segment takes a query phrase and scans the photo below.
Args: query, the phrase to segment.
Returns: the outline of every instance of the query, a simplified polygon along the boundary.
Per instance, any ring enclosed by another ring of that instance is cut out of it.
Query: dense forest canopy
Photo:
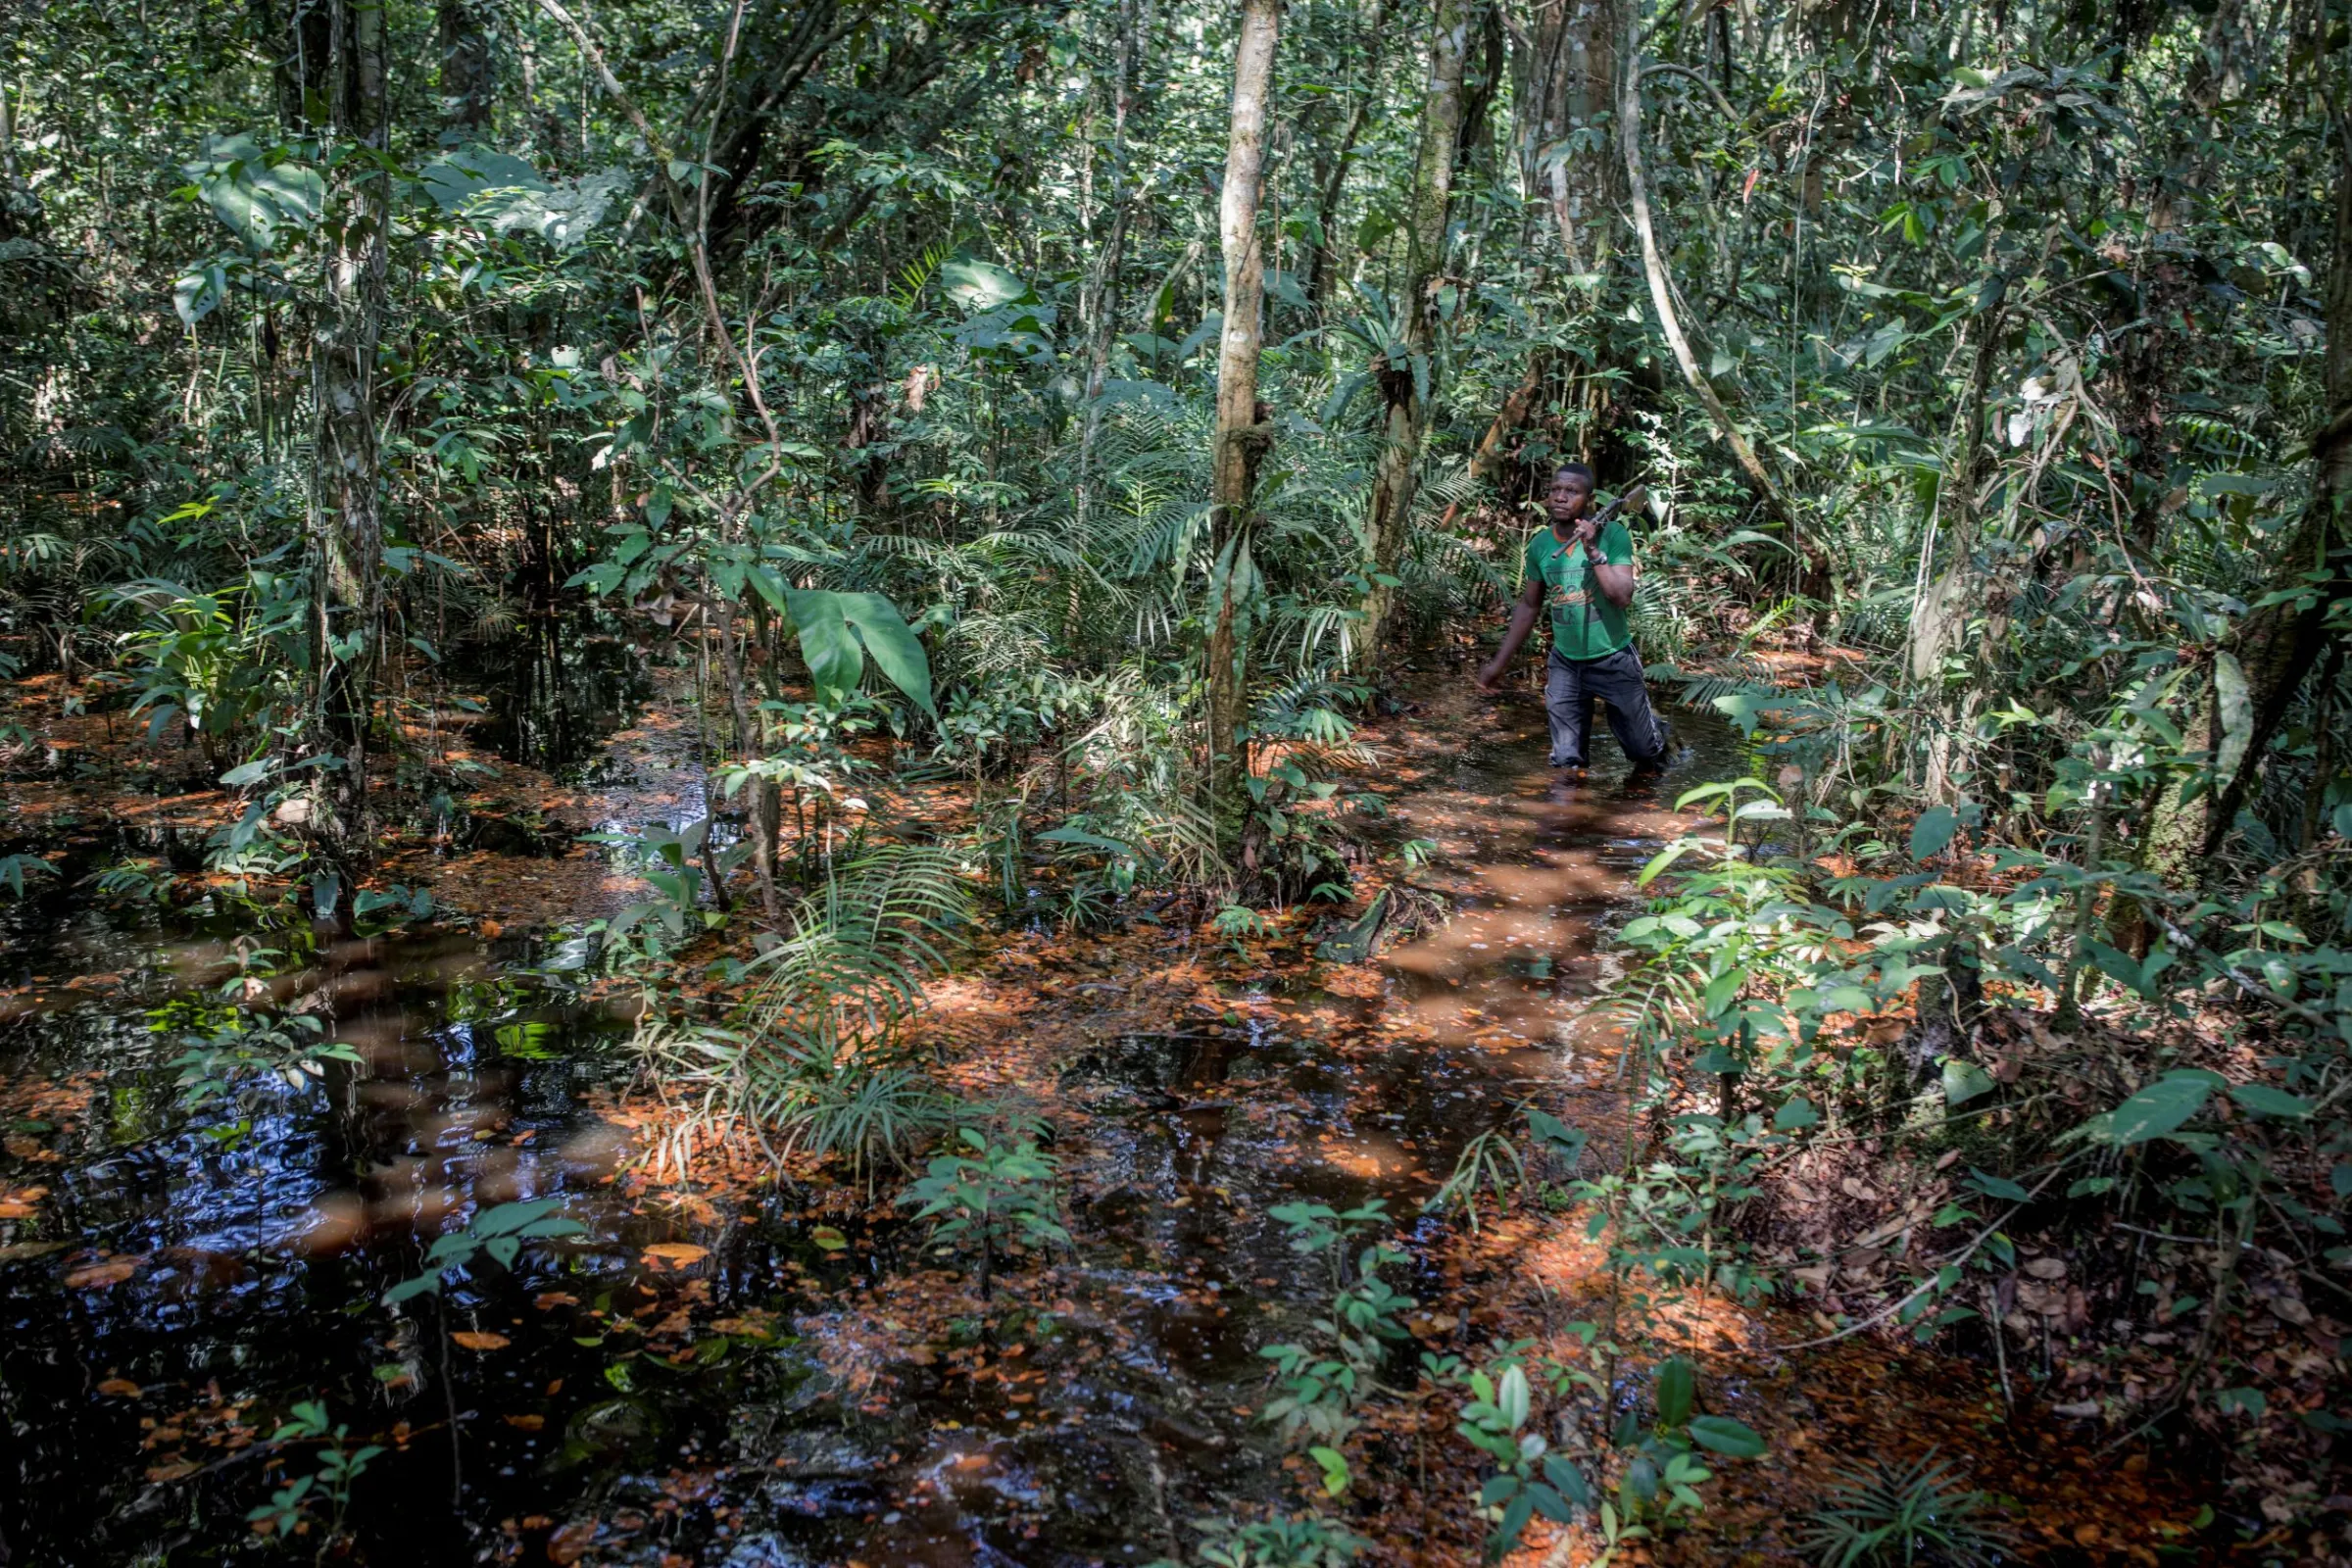
[[[1379,824],[1362,728],[1413,711],[1500,624],[1555,466],[1589,463],[1608,497],[1641,483],[1632,629],[1659,691],[1735,727],[1740,758],[1683,801],[1709,814],[1645,870],[1622,1006],[1655,1131],[1595,1186],[1621,1269],[1750,1300],[1819,1298],[1853,1254],[1828,1333],[1937,1336],[2124,1433],[2232,1444],[2230,1538],[2261,1561],[2345,1552],[2336,1444],[2352,1171],[2352,776],[2343,746],[2352,532],[2352,16],[2341,0],[57,0],[7,22],[0,83],[0,672],[19,686],[0,760],[26,780],[66,771],[38,716],[97,714],[143,745],[150,794],[221,791],[225,813],[178,867],[253,924],[429,910],[386,866],[473,787],[441,737],[479,718],[551,766],[586,674],[550,660],[589,624],[674,672],[696,798],[601,845],[653,891],[593,926],[601,963],[645,991],[648,1068],[694,1107],[672,1153],[747,1140],[866,1187],[958,1118],[890,1051],[978,901],[1071,931],[1119,927],[1152,896],[1236,945],[1331,914],[1358,959],[1443,915]],[[1775,1176],[1794,1152],[1862,1141],[1949,1199],[1912,1252],[1808,1229]],[[1461,1430],[1489,1454],[1496,1550],[1542,1519],[1593,1521],[1596,1492],[1514,1453],[1529,1383],[1486,1383]],[[1610,1524],[1668,1536],[1694,1451],[1664,1376],[1656,1399],[1677,1450],[1586,1452]],[[2070,1237],[2090,1297],[2049,1307],[2022,1340],[2014,1236]],[[1284,1419],[1341,1497],[1359,1399],[1324,1379]],[[945,781],[964,794],[952,831],[870,834],[861,788]],[[1005,1193],[1051,1177],[1036,1143],[969,1136]],[[47,844],[18,832],[0,868],[15,899],[60,875]],[[1310,1513],[1246,1561],[1346,1560]],[[678,987],[741,936],[728,1006],[698,1011]],[[2161,1358],[2104,1414],[2090,1364]],[[934,1165],[920,1216],[960,1215],[971,1191]],[[1333,1284],[1379,1323],[1382,1257]],[[1070,1237],[1033,1206],[1006,1245],[1049,1250]],[[1333,1367],[1372,1365],[1380,1345],[1337,1329]],[[162,866],[130,856],[103,887],[154,889]]]

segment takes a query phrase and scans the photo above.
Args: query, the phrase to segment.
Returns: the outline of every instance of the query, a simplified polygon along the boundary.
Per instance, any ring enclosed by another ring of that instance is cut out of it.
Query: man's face
[[[1592,488],[1592,480],[1583,474],[1564,471],[1554,474],[1544,498],[1544,509],[1550,519],[1560,523],[1571,522],[1581,516],[1589,505]]]

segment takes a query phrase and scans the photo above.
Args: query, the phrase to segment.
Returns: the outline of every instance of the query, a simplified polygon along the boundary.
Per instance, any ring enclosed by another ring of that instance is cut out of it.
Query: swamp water
[[[97,906],[75,887],[84,863],[1,908],[0,1409],[8,1561],[82,1565],[310,1559],[340,1509],[358,1561],[769,1564],[1140,1563],[1174,1551],[1179,1524],[1285,1496],[1275,1444],[1248,1412],[1267,1396],[1261,1346],[1298,1337],[1329,1304],[1325,1259],[1296,1255],[1268,1210],[1285,1201],[1389,1200],[1402,1245],[1463,1144],[1539,1090],[1602,1112],[1618,1103],[1609,1030],[1583,1005],[1600,982],[1597,933],[1626,910],[1632,875],[1678,822],[1605,769],[1584,788],[1555,786],[1522,713],[1511,745],[1464,748],[1397,801],[1410,832],[1437,839],[1456,918],[1383,957],[1377,988],[1233,984],[1224,1013],[1113,1035],[1062,1084],[1084,1126],[1064,1139],[1074,1247],[1016,1334],[965,1325],[913,1356],[869,1344],[860,1327],[939,1264],[915,1230],[888,1224],[846,1245],[782,1194],[758,1195],[738,1213],[628,1192],[610,1090],[629,1074],[625,1023],[585,999],[581,946],[543,936],[262,934]],[[191,1108],[171,1065],[185,1041],[229,1020],[224,991],[274,1016],[311,1017],[351,1055],[318,1076],[233,1074],[224,1100]],[[381,1293],[417,1273],[430,1240],[503,1203],[560,1195],[585,1233],[469,1268],[443,1294],[385,1309]],[[270,1441],[304,1400],[376,1451],[343,1489],[318,1481],[306,1537],[257,1540],[246,1515],[320,1464],[331,1443]],[[1737,753],[1728,731],[1686,715],[1698,740],[1660,793],[1720,774]],[[1172,961],[1192,959],[1191,933],[1168,933]]]

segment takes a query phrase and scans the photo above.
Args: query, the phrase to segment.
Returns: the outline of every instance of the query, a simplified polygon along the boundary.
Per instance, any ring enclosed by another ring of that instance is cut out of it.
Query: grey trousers
[[[1648,699],[1642,664],[1631,644],[1615,653],[1593,661],[1570,661],[1554,650],[1548,658],[1545,701],[1551,740],[1550,763],[1554,766],[1587,766],[1593,703],[1605,703],[1609,726],[1627,758],[1638,767],[1656,766],[1664,760],[1668,741]]]

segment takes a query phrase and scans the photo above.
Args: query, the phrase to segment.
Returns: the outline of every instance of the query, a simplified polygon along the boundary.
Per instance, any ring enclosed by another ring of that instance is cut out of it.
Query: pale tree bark
[[[1249,525],[1257,470],[1270,437],[1256,398],[1264,281],[1264,257],[1258,229],[1267,116],[1282,0],[1245,0],[1235,66],[1227,163],[1220,205],[1220,233],[1224,270],[1224,305],[1212,466],[1212,628],[1207,651],[1209,787],[1219,820],[1235,799],[1233,784],[1248,766],[1241,734],[1248,675],[1236,624],[1250,572]]]
[[[313,833],[329,860],[356,865],[368,858],[367,780],[372,697],[381,656],[383,615],[376,380],[388,268],[389,177],[378,160],[388,144],[385,14],[380,0],[328,0],[324,85],[329,135],[341,145],[325,235],[324,301],[313,336],[314,471],[309,518],[314,560],[314,640],[318,672],[315,752],[334,756],[335,764],[318,769],[310,804]]]
[[[1407,242],[1404,283],[1396,303],[1404,339],[1378,368],[1377,380],[1385,399],[1384,444],[1378,461],[1367,518],[1373,581],[1363,605],[1363,652],[1377,670],[1397,605],[1396,576],[1406,544],[1420,456],[1436,389],[1436,289],[1444,260],[1456,150],[1462,119],[1462,88],[1471,28],[1469,0],[1438,0]]]
[[[1655,315],[1686,383],[1705,408],[1718,432],[1754,488],[1762,505],[1786,529],[1788,543],[1803,564],[1800,591],[1818,600],[1826,595],[1829,569],[1818,543],[1806,533],[1750,443],[1734,420],[1727,406],[1700,369],[1674,304],[1673,291],[1651,215],[1642,147],[1641,64],[1638,13],[1628,21],[1622,47],[1618,127],[1627,179],[1627,195]]]
[[[1601,118],[1609,110],[1614,89],[1617,21],[1616,0],[1561,0],[1539,10],[1522,75],[1520,152],[1523,181],[1529,193],[1541,192],[1549,207],[1571,271],[1603,271],[1614,249],[1608,219],[1617,193],[1615,166],[1596,133],[1576,146],[1567,145],[1580,129],[1597,131]]]

